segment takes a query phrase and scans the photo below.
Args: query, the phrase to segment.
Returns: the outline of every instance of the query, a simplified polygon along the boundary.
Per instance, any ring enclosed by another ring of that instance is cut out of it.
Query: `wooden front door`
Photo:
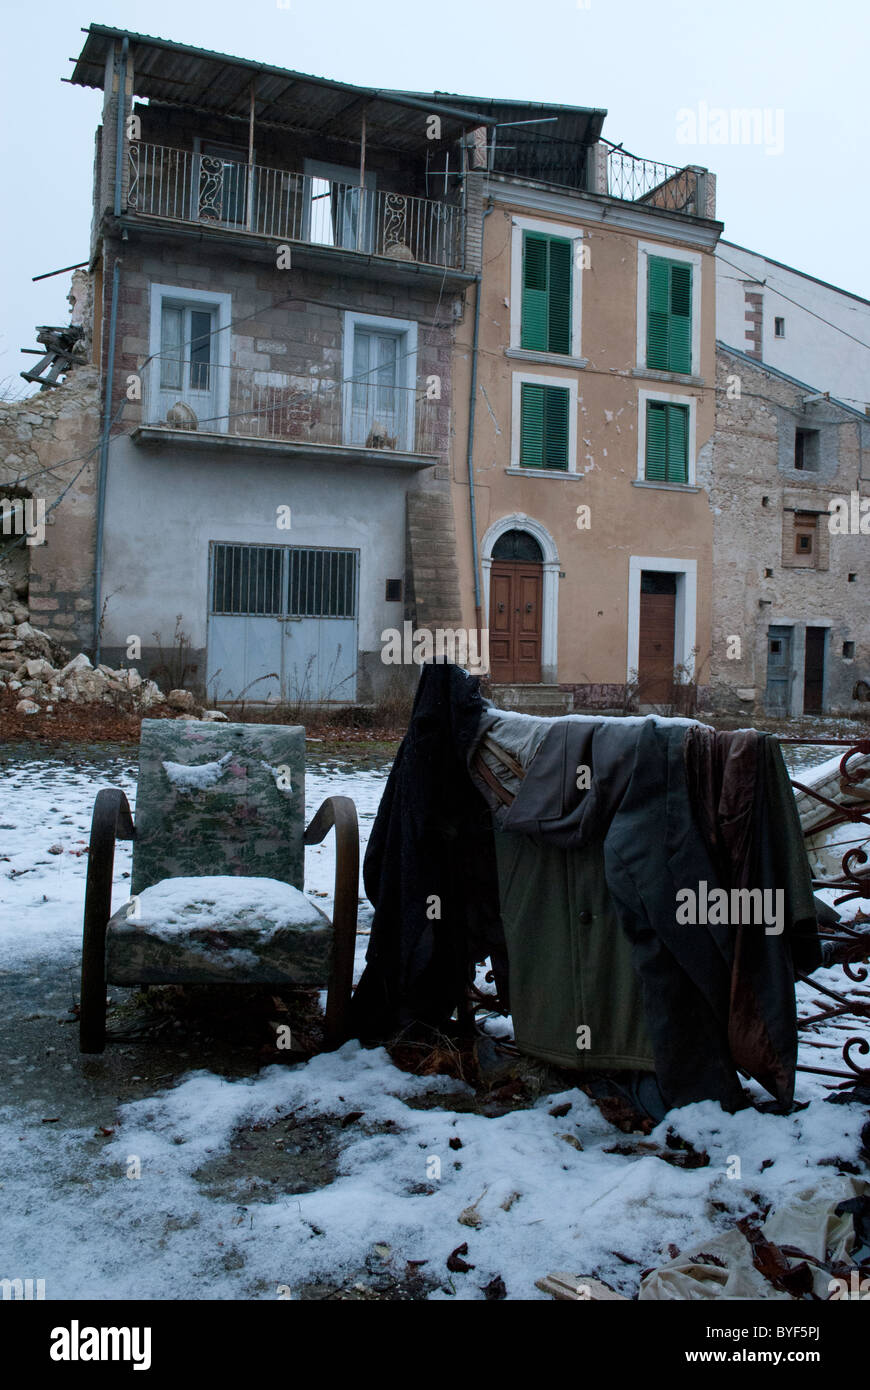
[[[807,627],[805,637],[804,699],[803,706],[804,713],[820,713],[823,709],[824,668],[826,629],[817,627]]]
[[[541,683],[542,605],[542,567],[530,561],[494,561],[490,577],[490,656],[492,681],[496,683]]]
[[[675,648],[676,580],[674,574],[655,572],[643,572],[641,582],[639,626],[638,677],[638,697],[641,703],[670,702],[674,683]]]

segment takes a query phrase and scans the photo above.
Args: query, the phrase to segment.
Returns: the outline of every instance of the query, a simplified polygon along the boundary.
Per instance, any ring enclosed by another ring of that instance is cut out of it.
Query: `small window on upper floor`
[[[818,518],[815,514],[805,513],[794,513],[794,565],[816,568],[818,564],[817,539]]]
[[[785,321],[784,317],[775,317],[774,322],[774,329],[775,337],[779,339],[785,339]]]
[[[819,444],[820,436],[818,430],[797,428],[795,432],[794,459],[794,469],[802,471],[817,471],[819,467],[819,459],[820,453]]]

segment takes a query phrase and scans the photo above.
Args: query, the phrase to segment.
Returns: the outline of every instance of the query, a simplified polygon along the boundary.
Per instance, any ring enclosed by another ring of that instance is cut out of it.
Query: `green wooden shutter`
[[[689,414],[687,406],[669,404],[662,401],[647,401],[645,475],[647,481],[664,481],[684,484],[688,482],[688,434]]]
[[[689,374],[691,370],[692,320],[692,266],[684,263],[651,256],[648,261],[647,328],[647,365],[655,369]]]
[[[666,476],[668,482],[688,483],[688,407],[677,405],[667,405],[667,457]]]
[[[571,296],[572,250],[570,240],[550,237],[549,242],[549,325],[548,347],[550,352],[569,354],[571,347]]]
[[[521,414],[520,463],[522,467],[550,469],[568,471],[569,415],[569,389],[522,382],[521,391]]]
[[[649,257],[648,262],[647,329],[647,365],[660,370],[668,370],[668,351],[669,285],[669,263],[661,257]]]
[[[684,263],[670,263],[670,312],[668,326],[668,349],[669,371],[690,374],[692,366],[691,354],[692,346],[692,266]]]
[[[532,350],[546,351],[549,337],[548,280],[548,258],[547,237],[526,231],[523,235],[523,279],[521,329],[521,347]]]
[[[544,424],[544,387],[523,382],[521,389],[521,422],[520,465],[524,467],[541,467],[543,454]]]
[[[544,466],[550,469],[568,471],[568,461],[569,390],[565,388],[545,387]]]
[[[521,345],[524,349],[569,354],[571,345],[571,299],[572,253],[570,240],[526,231],[523,235],[523,272],[521,326]]]
[[[664,481],[666,474],[667,450],[666,407],[663,403],[648,401],[646,424],[645,476],[648,481]]]

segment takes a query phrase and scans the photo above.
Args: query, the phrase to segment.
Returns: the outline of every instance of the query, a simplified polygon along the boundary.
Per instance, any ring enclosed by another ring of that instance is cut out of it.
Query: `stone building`
[[[701,460],[698,479],[707,490],[713,511],[715,575],[710,673],[710,703],[719,711],[748,715],[794,715],[855,711],[860,707],[852,697],[858,682],[870,680],[870,571],[867,564],[870,527],[870,473],[867,461],[870,424],[862,413],[732,347],[717,344],[716,427],[712,450]]]
[[[104,90],[104,110],[96,145],[92,250],[96,305],[94,338],[111,438],[102,460],[101,533],[96,589],[105,613],[99,653],[109,664],[132,658],[150,672],[183,634],[188,684],[206,689],[210,700],[304,698],[345,703],[376,699],[396,674],[382,661],[382,632],[404,623],[454,628],[460,617],[447,461],[453,409],[453,334],[480,257],[480,199],[470,194],[472,160],[487,111],[408,93],[383,93],[92,24],[73,72],[72,83]]]
[[[90,359],[90,314],[91,280],[85,271],[76,271],[70,296],[72,323],[84,330],[71,367],[53,384],[24,399],[0,401],[0,505],[7,503],[0,526],[0,588],[11,587],[28,610],[33,626],[75,651],[92,644],[95,624],[93,598],[100,405],[99,373]],[[32,536],[27,538],[22,522],[32,517]]]

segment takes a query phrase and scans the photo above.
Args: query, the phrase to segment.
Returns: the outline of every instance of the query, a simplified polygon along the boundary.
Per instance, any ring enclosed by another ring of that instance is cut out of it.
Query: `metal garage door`
[[[209,698],[221,702],[242,697],[252,701],[351,701],[356,699],[358,551],[276,546],[254,546],[212,541],[210,548],[210,593],[207,674]]]

